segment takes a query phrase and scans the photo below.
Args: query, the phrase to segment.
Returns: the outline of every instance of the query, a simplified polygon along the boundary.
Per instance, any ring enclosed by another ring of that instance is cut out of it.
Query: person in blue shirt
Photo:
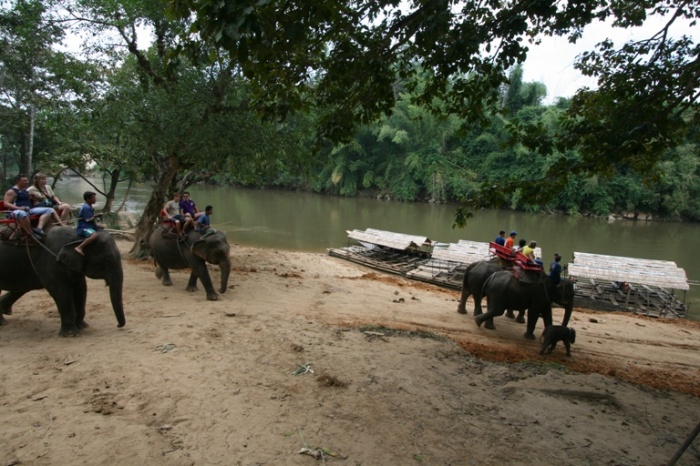
[[[64,225],[52,207],[32,207],[31,198],[27,190],[30,182],[26,174],[18,174],[15,178],[15,185],[8,189],[4,196],[4,208],[10,212],[9,216],[16,219],[19,224],[22,231],[29,236],[33,234],[42,238],[45,234],[43,229],[53,217],[56,224]],[[30,222],[30,215],[39,215],[38,227],[32,228]]]
[[[505,238],[505,233],[507,233],[503,230],[499,230],[499,235],[495,238],[494,242],[499,245],[501,246],[505,246],[506,239]]]
[[[554,260],[550,265],[549,277],[553,285],[558,285],[561,281],[562,266],[559,262],[561,261],[561,256],[557,253],[555,253]]]
[[[197,218],[196,223],[196,228],[199,233],[204,234],[210,227],[210,217],[213,213],[213,208],[211,205],[207,205],[204,212]]]
[[[101,214],[95,214],[93,206],[96,202],[96,193],[88,191],[83,194],[84,201],[86,202],[82,205],[78,214],[78,219],[77,232],[80,237],[86,237],[77,247],[73,248],[77,253],[84,256],[85,254],[83,250],[86,246],[95,241],[97,238],[96,232],[103,229],[103,228],[97,225],[97,219],[101,217]]]

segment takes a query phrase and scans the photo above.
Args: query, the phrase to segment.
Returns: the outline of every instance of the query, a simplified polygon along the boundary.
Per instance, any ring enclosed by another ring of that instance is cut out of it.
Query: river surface
[[[563,256],[562,262],[570,262],[573,252],[579,252],[672,261],[685,270],[689,281],[700,281],[700,224],[690,223],[640,222],[525,213],[501,210],[485,210],[477,212],[464,229],[452,228],[456,206],[380,201],[372,199],[343,198],[307,193],[270,190],[256,190],[217,186],[197,185],[188,189],[201,211],[207,205],[214,206],[213,227],[226,233],[231,243],[295,251],[324,252],[329,248],[348,245],[347,230],[372,228],[429,237],[433,241],[456,242],[460,239],[485,242],[493,240],[500,229],[519,232],[517,239],[535,240],[542,249],[544,263],[550,263],[555,252]],[[58,182],[55,188],[56,194],[65,202],[80,205],[84,190],[93,190],[83,179],[67,178]],[[150,187],[146,184],[133,186],[124,210],[140,213],[150,193]],[[688,318],[700,321],[700,287],[692,285],[685,298],[689,306]],[[122,200],[125,185],[115,201],[115,209]],[[105,199],[98,195],[97,210]],[[683,291],[675,293],[683,300]]]

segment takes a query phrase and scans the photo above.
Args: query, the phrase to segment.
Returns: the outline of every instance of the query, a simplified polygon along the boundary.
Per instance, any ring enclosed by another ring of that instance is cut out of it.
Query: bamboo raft
[[[689,287],[685,272],[673,262],[600,255],[575,252],[573,261],[565,267],[569,277],[576,280],[576,307],[605,311],[624,311],[655,317],[684,317],[687,311],[686,305],[674,296],[674,291],[687,291]],[[456,290],[461,290],[463,277],[467,266],[473,262],[491,259],[488,243],[461,240],[457,243],[444,243],[433,241],[426,237],[372,229],[348,231],[348,247],[329,249],[329,255],[347,260],[378,270]]]

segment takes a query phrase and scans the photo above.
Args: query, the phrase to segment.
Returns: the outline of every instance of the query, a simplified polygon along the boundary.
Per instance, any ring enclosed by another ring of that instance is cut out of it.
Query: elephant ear
[[[207,257],[207,243],[204,239],[199,239],[193,243],[191,247],[191,251],[193,254],[201,259],[206,261]]]
[[[69,245],[62,247],[57,256],[57,261],[63,263],[72,270],[79,273],[82,273],[84,269],[84,265],[85,257],[79,254],[74,250],[74,246]]]

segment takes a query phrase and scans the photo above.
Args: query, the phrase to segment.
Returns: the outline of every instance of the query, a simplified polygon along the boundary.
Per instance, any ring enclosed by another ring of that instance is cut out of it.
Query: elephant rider
[[[32,233],[42,238],[45,234],[43,229],[52,218],[58,224],[63,225],[55,210],[50,207],[31,207],[31,199],[27,189],[29,182],[27,175],[23,174],[18,174],[15,178],[15,185],[5,192],[4,199],[5,209],[10,210],[10,216],[18,221],[21,230],[27,235],[32,235]],[[34,228],[31,227],[29,215],[39,215],[38,227]]]
[[[78,235],[85,238],[74,250],[82,256],[84,253],[83,248],[95,241],[98,237],[95,232],[104,229],[96,224],[96,219],[102,215],[100,214],[95,215],[93,206],[96,202],[96,193],[88,191],[83,194],[85,202],[81,208],[78,215],[78,222],[77,231]]]
[[[211,205],[207,205],[204,212],[197,218],[196,223],[196,228],[199,233],[204,234],[210,230],[210,217],[213,213],[213,208]]]
[[[561,283],[561,279],[562,267],[560,263],[561,257],[558,253],[554,253],[554,261],[550,265],[549,277],[552,284],[554,285],[558,285]]]
[[[523,248],[522,253],[528,260],[529,262],[534,263],[535,263],[535,249],[537,245],[537,241],[531,241]]]
[[[31,198],[33,205],[45,207],[51,207],[57,211],[63,223],[71,218],[71,209],[70,205],[60,200],[55,194],[52,189],[47,183],[47,176],[41,172],[37,172],[33,178],[33,183],[27,190]]]
[[[171,200],[166,203],[163,209],[164,215],[164,219],[171,222],[174,226],[178,238],[182,238],[184,232],[191,226],[193,221],[192,218],[187,218],[180,213],[180,195],[176,192]]]
[[[505,246],[506,239],[505,238],[505,230],[500,230],[498,235],[493,242],[501,246]]]
[[[190,193],[186,191],[182,193],[182,198],[179,203],[180,213],[186,218],[188,217],[196,221],[202,214],[203,216],[205,212],[200,211],[197,207],[195,202],[190,197]]]
[[[510,249],[511,250],[515,249],[514,248],[514,244],[515,238],[516,237],[518,233],[515,231],[511,231],[509,236],[505,241],[505,247]]]

